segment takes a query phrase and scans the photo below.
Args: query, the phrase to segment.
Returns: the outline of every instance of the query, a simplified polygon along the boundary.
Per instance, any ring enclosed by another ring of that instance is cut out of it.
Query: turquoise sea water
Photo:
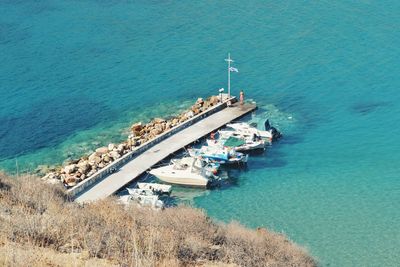
[[[211,217],[224,221],[237,220],[250,227],[264,226],[286,234],[293,240],[306,247],[325,266],[400,266],[400,145],[397,139],[400,135],[400,30],[400,2],[391,0],[375,1],[191,1],[20,1],[0,0],[0,168],[14,173],[18,161],[20,171],[33,169],[40,164],[54,164],[89,151],[100,144],[124,139],[130,123],[156,116],[166,116],[186,107],[199,96],[207,96],[226,86],[226,66],[223,60],[230,51],[240,72],[232,75],[233,91],[244,89],[247,97],[255,99],[261,107],[256,118],[267,117],[285,133],[285,138],[271,147],[265,154],[252,157],[246,170],[231,171],[232,186],[199,194],[193,200],[194,205],[205,209]]]

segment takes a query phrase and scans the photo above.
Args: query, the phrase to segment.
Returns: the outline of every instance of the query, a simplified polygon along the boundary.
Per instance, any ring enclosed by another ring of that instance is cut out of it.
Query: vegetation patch
[[[0,174],[0,265],[5,266],[39,266],[69,266],[74,262],[79,266],[86,264],[100,266],[267,266],[316,266],[315,260],[309,256],[305,250],[287,240],[285,236],[263,229],[253,230],[247,229],[237,223],[223,224],[216,224],[200,210],[184,206],[157,211],[132,206],[128,208],[119,204],[112,198],[90,204],[80,205],[70,200],[60,185],[56,186],[38,182],[37,178],[30,176],[15,178]]]

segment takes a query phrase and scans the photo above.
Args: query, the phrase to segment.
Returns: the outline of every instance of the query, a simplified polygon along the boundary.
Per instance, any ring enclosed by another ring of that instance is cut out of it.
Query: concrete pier
[[[153,166],[173,153],[188,145],[231,122],[255,110],[257,105],[248,103],[242,105],[236,103],[227,108],[227,102],[224,102],[209,112],[184,123],[181,128],[159,137],[159,140],[155,140],[151,143],[137,151],[133,151],[131,155],[127,155],[120,160],[120,164],[116,163],[117,170],[111,169],[107,170],[103,173],[99,173],[97,178],[87,182],[86,186],[70,191],[77,202],[89,202],[104,198],[113,194],[121,188],[136,179],[142,174]]]

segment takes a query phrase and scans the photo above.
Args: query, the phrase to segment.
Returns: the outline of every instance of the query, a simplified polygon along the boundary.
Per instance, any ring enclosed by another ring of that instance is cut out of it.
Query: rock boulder
[[[108,147],[101,147],[99,148],[98,148],[95,150],[98,155],[102,155],[108,153]]]
[[[103,155],[103,159],[102,157],[103,162],[108,163],[111,161],[109,154],[107,154]]]
[[[80,173],[85,174],[89,171],[91,167],[88,161],[86,160],[82,161],[81,161],[77,164],[78,170]]]
[[[136,123],[131,126],[131,130],[134,132],[139,132],[141,131],[143,127],[142,122],[137,122],[139,123]]]
[[[65,183],[69,186],[72,187],[76,185],[77,183],[77,179],[74,177],[69,177],[65,179]]]
[[[122,143],[117,146],[117,151],[120,153],[125,150],[126,146],[126,144],[124,143]]]
[[[121,157],[121,155],[116,151],[112,151],[111,153],[110,151],[110,156],[115,160]]]
[[[165,125],[165,130],[169,130],[171,127],[171,122],[169,121],[167,121]]]
[[[164,120],[166,119],[159,118],[155,118],[154,120],[153,118],[153,123],[155,124],[159,124],[166,121]]]
[[[108,151],[112,151],[116,146],[112,143],[111,142],[108,146]]]
[[[196,102],[196,104],[203,105],[204,101],[203,98],[198,98]]]
[[[96,163],[97,164],[101,162],[101,159],[95,151],[94,153],[93,153],[89,156],[88,160],[91,165],[93,165],[93,163]]]
[[[174,126],[178,124],[179,123],[179,119],[178,118],[174,118],[172,121],[172,125]]]
[[[219,100],[218,96],[211,96],[209,101],[211,105],[212,103],[213,107],[214,105],[218,104]]]
[[[77,165],[75,164],[70,164],[72,165],[68,165],[64,167],[64,170],[66,174],[69,174],[75,172],[77,169]]]

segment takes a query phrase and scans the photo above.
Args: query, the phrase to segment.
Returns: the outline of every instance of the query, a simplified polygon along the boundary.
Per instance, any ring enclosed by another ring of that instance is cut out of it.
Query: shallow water
[[[400,191],[399,172],[400,146],[397,138],[400,133],[399,74],[400,50],[399,15],[400,5],[398,1],[321,1],[310,3],[287,1],[232,1],[185,3],[166,1],[0,1],[0,123],[0,167],[11,172],[16,171],[16,161],[20,171],[33,169],[40,164],[54,164],[88,152],[96,146],[125,139],[128,126],[134,121],[172,114],[178,109],[183,109],[199,96],[207,96],[226,86],[225,54],[230,51],[240,72],[232,74],[233,92],[244,89],[247,98],[254,98],[261,107],[256,119],[267,117],[284,132],[285,137],[262,155],[252,157],[246,170],[232,172],[235,185],[199,194],[192,191],[186,193],[196,206],[206,209],[209,215],[224,221],[237,220],[252,227],[263,226],[288,234],[291,239],[306,247],[326,266],[398,266],[400,262]]]

